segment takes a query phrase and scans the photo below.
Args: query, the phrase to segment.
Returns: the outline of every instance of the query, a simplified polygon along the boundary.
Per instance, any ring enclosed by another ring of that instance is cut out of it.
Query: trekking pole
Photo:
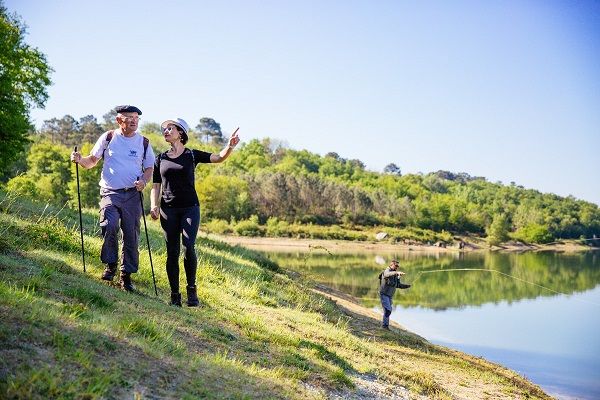
[[[148,250],[149,254],[149,258],[151,267],[152,274],[154,287],[155,291],[155,295],[158,296],[156,283],[155,279],[155,275],[153,267],[151,252],[148,233],[147,228],[145,214],[144,212],[143,195],[141,191],[139,193],[144,224]],[[137,179],[139,182],[139,177]]]
[[[85,261],[84,244],[83,233],[82,218],[82,214],[80,194],[80,185],[78,168],[80,163],[76,163],[76,170],[77,190],[78,200],[79,218],[80,226],[81,246],[82,260],[83,264],[83,268],[84,274],[86,271]],[[77,146],[74,147],[74,152],[77,152]]]

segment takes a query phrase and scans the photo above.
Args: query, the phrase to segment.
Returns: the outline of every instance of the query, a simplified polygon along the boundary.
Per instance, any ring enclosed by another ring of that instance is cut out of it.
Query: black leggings
[[[197,258],[195,250],[195,243],[200,221],[200,211],[198,206],[183,208],[161,208],[160,215],[160,219],[166,242],[167,252],[167,256],[166,269],[172,293],[179,293],[179,267],[180,241],[183,240],[184,254],[184,267],[188,286],[195,286],[197,266]]]

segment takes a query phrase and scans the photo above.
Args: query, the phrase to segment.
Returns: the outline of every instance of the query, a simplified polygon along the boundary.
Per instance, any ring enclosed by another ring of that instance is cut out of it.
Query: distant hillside
[[[174,308],[166,304],[169,288],[164,268],[166,256],[158,223],[150,222],[149,229],[159,294],[155,298],[147,255],[142,248],[140,272],[133,277],[140,293],[130,294],[97,278],[103,269],[98,260],[101,239],[94,233],[96,212],[84,214],[87,273],[82,272],[77,212],[27,201],[0,191],[0,397],[4,399],[172,399],[313,399],[336,398],[354,399],[461,398],[515,398],[548,399],[541,390],[513,372],[480,359],[432,345],[415,335],[397,328],[390,332],[380,331],[378,317],[344,299],[337,304],[311,290],[312,284],[286,272],[257,253],[208,240],[199,240],[199,295],[202,306],[198,308]]]
[[[600,209],[598,205],[571,197],[563,197],[517,186],[489,182],[484,178],[446,171],[402,175],[398,165],[389,164],[382,173],[368,171],[360,160],[346,159],[335,153],[329,153],[323,156],[304,150],[287,149],[272,139],[254,140],[241,144],[224,164],[202,165],[197,168],[196,186],[200,197],[204,227],[216,233],[232,232],[243,235],[339,238],[336,232],[344,231],[343,239],[361,239],[360,230],[387,228],[397,229],[391,240],[450,241],[453,234],[483,236],[491,245],[513,240],[531,243],[547,243],[555,240],[600,237]],[[45,198],[57,204],[75,199],[74,169],[67,161],[73,143],[91,138],[88,117],[86,129],[80,128],[81,132],[59,135],[52,130],[37,133],[22,168],[27,173],[8,182],[8,188],[33,198]],[[81,171],[81,192],[84,205],[96,208],[99,168]],[[146,123],[141,130],[149,139],[157,152],[167,148],[156,123]],[[219,142],[222,138],[191,132],[189,146],[217,152],[221,145],[202,142],[206,138]],[[90,151],[91,143],[78,143],[83,152]],[[95,123],[96,134],[103,128]]]

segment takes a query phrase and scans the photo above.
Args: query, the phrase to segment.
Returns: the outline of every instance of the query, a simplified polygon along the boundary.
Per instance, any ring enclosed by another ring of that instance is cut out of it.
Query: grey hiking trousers
[[[129,273],[133,273],[137,272],[139,264],[139,254],[138,245],[140,230],[141,205],[139,192],[134,188],[116,190],[101,188],[100,193],[101,197],[100,204],[100,216],[99,221],[103,238],[104,239],[101,251],[101,261],[106,264],[118,262],[119,238],[119,231],[121,231],[123,239],[123,247],[120,260],[121,270]]]

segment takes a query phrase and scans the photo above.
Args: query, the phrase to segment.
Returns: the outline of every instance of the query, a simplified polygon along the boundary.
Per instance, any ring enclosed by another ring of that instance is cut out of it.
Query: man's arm
[[[404,272],[396,270],[397,271],[389,270],[385,270],[383,274],[384,278],[388,278],[392,276],[400,276],[405,274]]]
[[[92,155],[90,155],[86,157],[82,157],[80,153],[76,151],[72,152],[70,157],[71,161],[77,163],[83,167],[84,168],[88,169],[92,168],[98,164],[99,158],[96,157]]]
[[[151,180],[153,172],[153,167],[149,167],[145,169],[141,179],[139,179],[135,182],[134,183],[138,191],[142,191],[145,187],[147,183]]]

